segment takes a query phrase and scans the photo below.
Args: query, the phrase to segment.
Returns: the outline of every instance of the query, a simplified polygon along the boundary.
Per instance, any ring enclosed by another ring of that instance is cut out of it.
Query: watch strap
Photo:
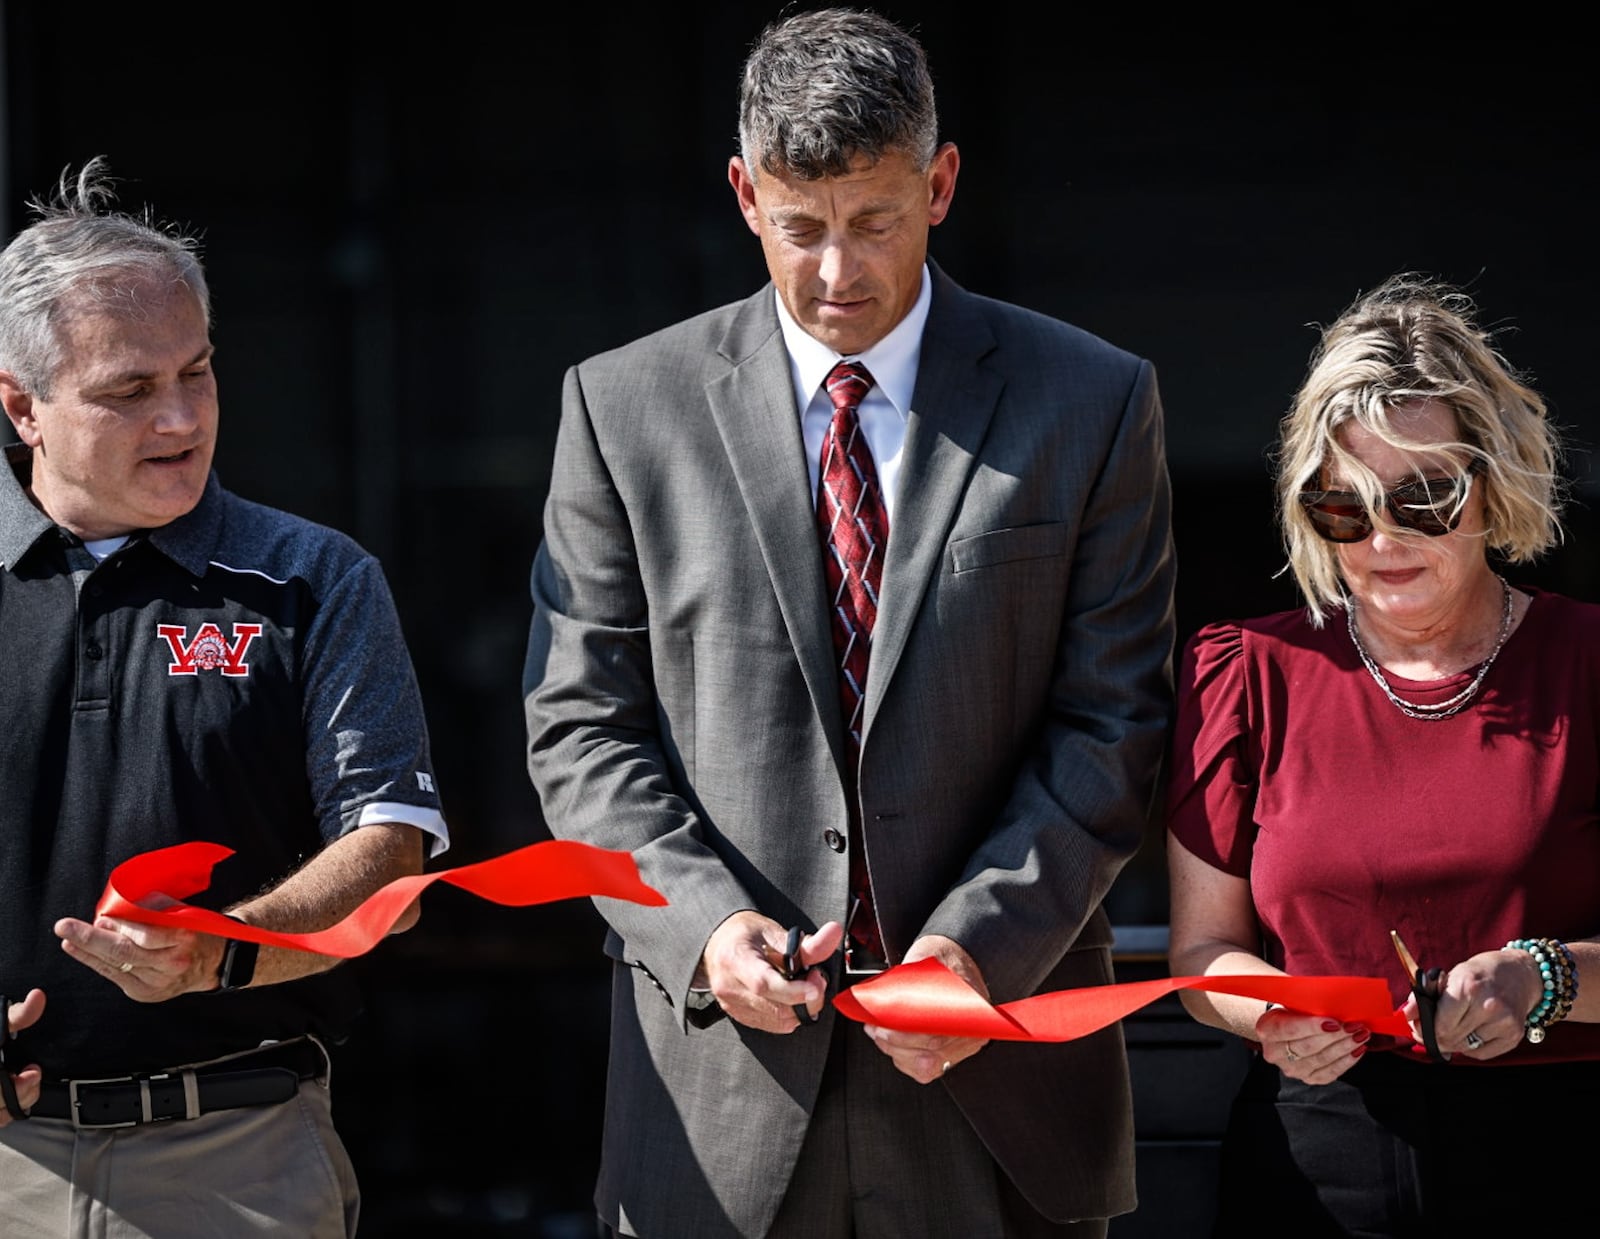
[[[259,943],[230,938],[226,941],[218,973],[218,992],[237,990],[248,986],[253,979],[259,951]],[[239,920],[236,916],[228,919]]]

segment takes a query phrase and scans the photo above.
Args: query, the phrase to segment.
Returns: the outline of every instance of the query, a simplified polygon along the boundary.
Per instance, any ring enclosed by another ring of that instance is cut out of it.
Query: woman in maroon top
[[[1259,1050],[1231,1113],[1225,1142],[1217,1235],[1374,1235],[1489,1234],[1502,1225],[1546,1231],[1584,1209],[1562,1166],[1600,1165],[1600,1040],[1600,607],[1508,583],[1495,566],[1529,563],[1558,540],[1558,442],[1540,397],[1517,378],[1478,327],[1462,293],[1404,275],[1360,299],[1326,331],[1283,429],[1277,456],[1279,519],[1306,609],[1202,628],[1185,649],[1168,799],[1172,974],[1262,974],[1383,976],[1412,1023],[1414,1040],[1397,1042],[1360,1027],[1235,996],[1185,991],[1192,1016],[1255,1042]],[[1422,984],[1402,966],[1391,931],[1416,958]],[[1551,1128],[1577,1130],[1552,1148],[1542,1141]]]

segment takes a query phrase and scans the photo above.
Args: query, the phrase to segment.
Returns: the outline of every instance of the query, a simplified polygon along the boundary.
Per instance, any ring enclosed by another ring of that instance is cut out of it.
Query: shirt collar
[[[904,318],[881,340],[851,359],[860,361],[872,375],[875,384],[904,421],[909,411],[914,390],[922,336],[931,303],[931,275],[924,263],[918,297]],[[774,289],[778,319],[790,360],[798,407],[803,412],[829,372],[843,357],[807,333],[792,317]]]
[[[208,477],[205,489],[199,502],[185,515],[150,531],[148,539],[153,546],[197,578],[206,574],[220,536],[223,519],[223,491],[214,471]]]
[[[0,469],[0,567],[13,568],[44,535],[56,530],[58,526],[30,500],[26,488],[31,477],[32,451],[25,444],[6,445]],[[212,473],[199,503],[187,514],[148,533],[147,540],[162,553],[196,577],[204,576],[221,529],[223,504],[220,484]]]
[[[26,488],[31,479],[32,451],[26,444],[15,443],[5,446],[3,462],[0,466],[0,566],[12,569],[40,538],[55,529],[55,524],[30,500]]]

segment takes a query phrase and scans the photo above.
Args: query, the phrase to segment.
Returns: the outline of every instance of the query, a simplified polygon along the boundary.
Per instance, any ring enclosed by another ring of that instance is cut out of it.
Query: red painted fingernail
[[[1354,1040],[1359,1044],[1363,1045],[1369,1040],[1371,1035],[1370,1030],[1362,1029],[1354,1034]]]
[[[1323,1031],[1332,1032],[1336,1032],[1341,1031],[1341,1025],[1336,1021],[1330,1019],[1324,1021],[1322,1024]]]
[[[1366,1052],[1367,1046],[1363,1044],[1357,1046],[1352,1050],[1351,1055],[1352,1058],[1360,1058]]]

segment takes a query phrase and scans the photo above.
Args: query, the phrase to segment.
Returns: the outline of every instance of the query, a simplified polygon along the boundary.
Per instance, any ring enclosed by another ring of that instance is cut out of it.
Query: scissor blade
[[[1391,930],[1391,938],[1398,956],[1406,972],[1408,980],[1414,985],[1419,981],[1421,970],[1397,931]]]

